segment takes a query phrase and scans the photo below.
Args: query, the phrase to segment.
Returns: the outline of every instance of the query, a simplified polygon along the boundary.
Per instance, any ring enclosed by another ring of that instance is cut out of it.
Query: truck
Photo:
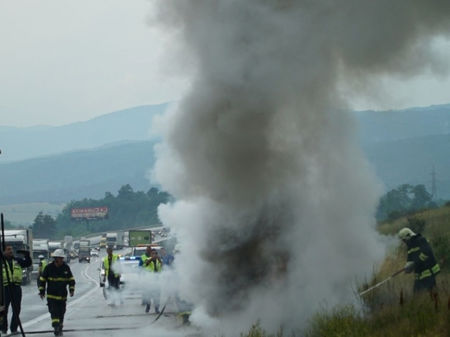
[[[50,258],[52,254],[56,249],[63,249],[65,253],[65,260],[68,264],[70,261],[70,252],[66,249],[65,248],[65,242],[63,241],[49,241],[49,246]]]
[[[73,237],[69,235],[66,235],[64,238],[64,249],[69,250],[67,251],[71,251],[72,250],[73,242]]]
[[[104,235],[103,233],[100,240],[99,247],[100,249],[105,248],[106,248],[107,244],[106,237],[106,232]]]
[[[118,248],[118,233],[116,232],[111,232],[106,234],[106,243],[107,247],[111,247],[115,249]]]
[[[79,244],[78,259],[80,263],[83,261],[87,261],[89,264],[90,262],[91,253],[90,240],[84,239],[80,239]]]
[[[124,232],[122,231],[118,231],[117,234],[116,248],[119,249],[123,249],[124,247]]]
[[[21,256],[16,252],[19,250],[25,250],[30,252],[30,256],[33,257],[32,237],[32,233],[31,229],[19,229],[15,230],[5,230],[4,235],[5,245],[12,246],[16,255]],[[24,284],[28,284],[31,280],[31,276],[33,269],[33,264],[31,266],[22,270],[23,274],[23,280],[22,278]]]
[[[48,243],[50,255],[57,249],[64,249],[64,247],[63,242],[59,241],[49,241]]]
[[[122,231],[118,231],[116,232],[112,232],[106,233],[106,245],[107,247],[111,247],[114,249],[122,249],[124,246],[124,232]]]
[[[33,239],[32,242],[33,253],[32,256],[33,268],[32,273],[31,275],[33,279],[37,279],[38,275],[40,259],[39,258],[40,255],[44,256],[44,259],[48,261],[50,257],[49,248],[49,244],[48,246],[49,240],[47,239]]]

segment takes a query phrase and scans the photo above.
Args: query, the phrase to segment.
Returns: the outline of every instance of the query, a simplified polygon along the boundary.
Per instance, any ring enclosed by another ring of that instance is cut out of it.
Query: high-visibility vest
[[[144,269],[145,269],[152,272],[160,272],[162,269],[162,265],[160,261],[158,260],[156,260],[156,271],[155,268],[155,263],[151,262],[147,265],[144,263],[151,257],[149,257],[145,254],[144,253],[141,257],[143,264]]]
[[[3,285],[13,284],[17,285],[21,285],[23,273],[22,268],[19,263],[17,263],[13,258],[11,262],[12,264],[12,274],[11,272],[11,268],[9,267],[9,263],[6,263],[8,270],[8,274],[10,282],[8,284],[8,279],[7,277],[5,264],[3,264]]]
[[[103,264],[105,269],[105,276],[108,277],[109,273],[109,271],[111,267],[109,264],[109,259],[107,255],[103,260]],[[116,254],[112,254],[111,263],[112,261],[111,265],[115,265],[113,264],[118,260],[119,256]],[[114,273],[114,276],[117,277],[120,275],[118,273]]]
[[[47,265],[47,263],[48,265],[47,260],[43,259],[40,263],[38,272],[40,273],[38,274],[41,274]]]

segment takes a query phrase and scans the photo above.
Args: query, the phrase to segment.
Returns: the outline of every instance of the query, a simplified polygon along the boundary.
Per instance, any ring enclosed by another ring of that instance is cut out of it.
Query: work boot
[[[59,328],[59,336],[63,336],[63,325],[61,324]]]
[[[145,312],[148,313],[150,310],[150,304],[146,304]]]

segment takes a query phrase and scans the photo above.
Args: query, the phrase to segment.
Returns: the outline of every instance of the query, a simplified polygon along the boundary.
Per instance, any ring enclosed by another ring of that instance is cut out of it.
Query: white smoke
[[[176,260],[182,292],[198,307],[192,319],[205,327],[205,317],[210,317],[208,327],[225,335],[237,335],[259,319],[264,328],[274,331],[283,326],[289,329],[301,328],[307,318],[325,302],[330,305],[352,300],[354,280],[370,273],[375,262],[382,258],[384,249],[374,228],[374,211],[381,189],[357,143],[354,122],[345,111],[347,106],[339,91],[341,83],[363,88],[375,76],[392,72],[408,76],[434,61],[426,38],[449,31],[450,2],[413,0],[386,1],[350,0],[343,1],[247,0],[196,0],[174,1],[155,1],[158,20],[174,33],[175,44],[184,51],[180,57],[193,77],[190,93],[160,121],[165,142],[158,147],[154,178],[178,200],[175,204],[161,206],[159,212],[162,221],[174,229],[181,244],[181,254]]]

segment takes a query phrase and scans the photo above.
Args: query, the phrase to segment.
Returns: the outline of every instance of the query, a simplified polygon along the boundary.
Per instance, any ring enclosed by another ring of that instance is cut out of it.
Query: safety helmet
[[[42,255],[42,254],[37,257],[40,259],[44,259],[45,258],[44,255]]]
[[[66,256],[63,249],[57,249],[52,253],[52,257],[58,257],[65,258]]]
[[[410,228],[404,227],[406,228],[402,228],[398,233],[398,237],[402,240],[407,241],[412,237],[416,235]]]

